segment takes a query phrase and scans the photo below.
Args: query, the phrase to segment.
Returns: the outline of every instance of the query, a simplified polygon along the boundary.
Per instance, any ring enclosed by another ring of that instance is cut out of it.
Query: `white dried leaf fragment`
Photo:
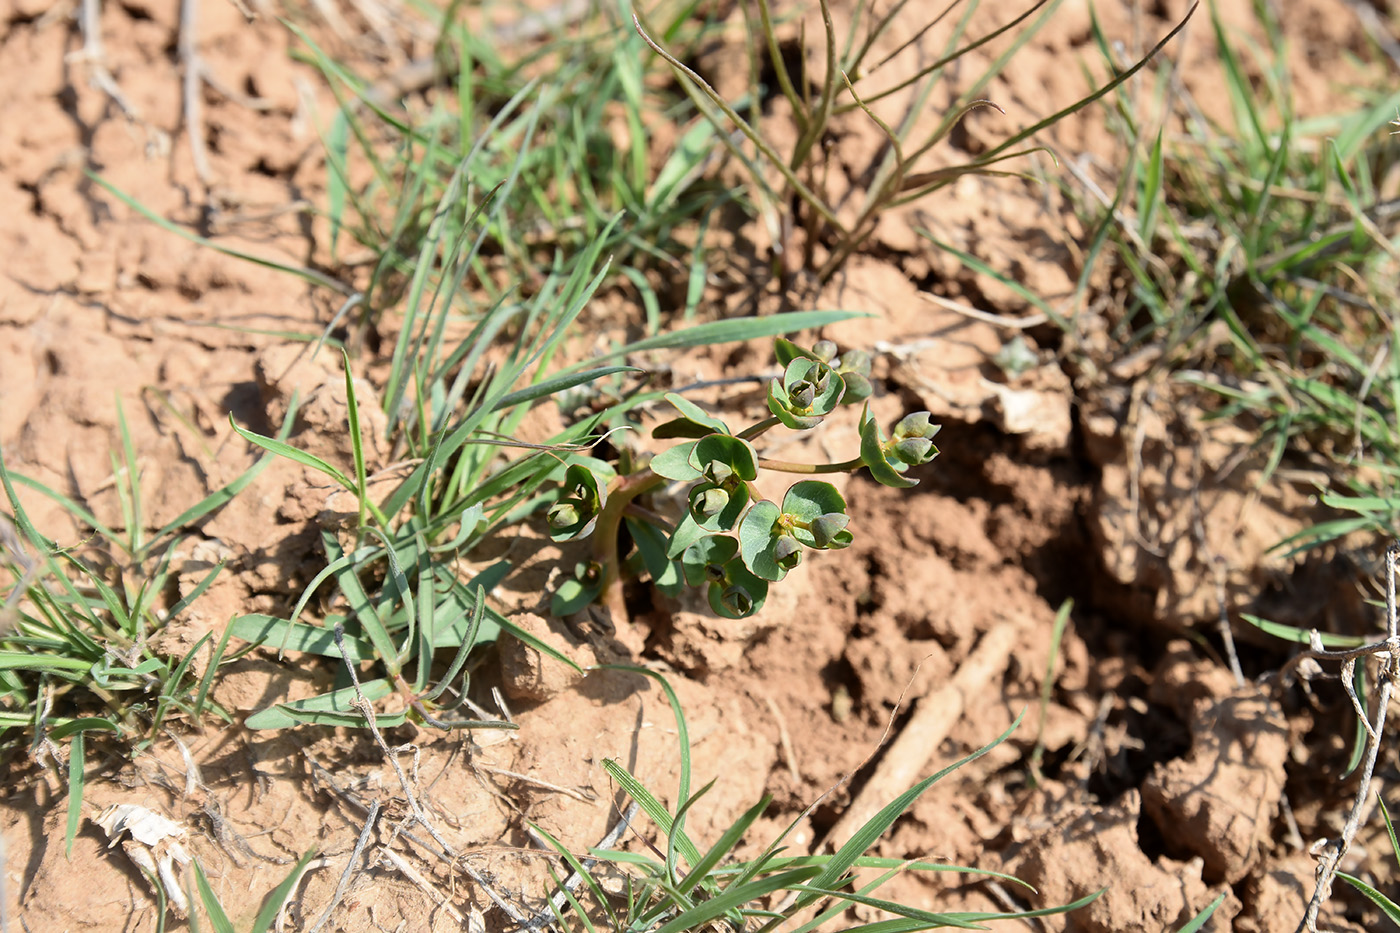
[[[184,829],[178,824],[142,806],[129,804],[119,804],[108,807],[92,819],[108,836],[110,849],[120,843],[132,862],[149,874],[158,878],[172,911],[181,919],[188,917],[188,906],[177,868],[190,863],[191,857],[186,847],[187,837]]]

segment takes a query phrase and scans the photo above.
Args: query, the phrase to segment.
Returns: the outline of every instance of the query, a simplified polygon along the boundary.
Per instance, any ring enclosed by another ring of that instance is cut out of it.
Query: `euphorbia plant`
[[[867,401],[872,392],[869,356],[857,350],[840,355],[834,343],[822,340],[808,350],[779,337],[774,352],[784,371],[767,389],[770,416],[737,431],[676,393],[664,396],[679,415],[651,432],[654,440],[678,440],[636,469],[621,469],[598,459],[574,456],[567,467],[559,498],[547,516],[556,541],[593,534],[593,560],[580,564],[553,598],[556,615],[576,611],[596,599],[621,619],[626,615],[620,583],[625,571],[647,572],[661,591],[673,595],[683,586],[705,587],[711,609],[727,618],[742,618],[760,610],[770,587],[800,563],[806,550],[837,550],[853,543],[845,499],[831,482],[804,478],[789,487],[779,503],[762,497],[755,484],[761,470],[810,475],[854,472],[864,467],[881,484],[902,488],[917,485],[905,472],[934,458],[938,452],[931,439],[938,431],[927,412],[910,413],[895,425],[888,439],[875,420]],[[762,457],[755,444],[774,427],[804,432],[818,426],[837,406],[866,403],[860,419],[859,455],[845,461],[817,464],[797,463]],[[646,506],[645,498],[672,482],[684,486],[686,511],[673,523]],[[637,549],[633,555],[619,554],[619,539],[624,525]]]

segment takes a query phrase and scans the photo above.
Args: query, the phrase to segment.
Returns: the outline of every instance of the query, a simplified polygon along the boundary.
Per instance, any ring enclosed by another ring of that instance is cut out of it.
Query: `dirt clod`
[[[585,675],[579,670],[544,656],[540,651],[518,638],[506,636],[502,638],[500,647],[501,673],[504,689],[512,698],[538,702],[545,701],[577,685]],[[584,644],[557,620],[552,624],[536,614],[527,612],[514,616],[511,621],[524,632],[559,652],[581,668],[595,662]]]
[[[1046,903],[1065,903],[1104,888],[1106,893],[1068,920],[1059,917],[1045,918],[1046,929],[1103,933],[1133,930],[1172,930],[1184,924],[1219,894],[1201,879],[1201,862],[1178,862],[1162,856],[1153,862],[1140,848],[1137,829],[1141,801],[1136,791],[1130,791],[1114,804],[1096,809],[1064,800],[1061,810],[1050,815],[1053,824],[1009,858],[1005,868],[1036,887]],[[1231,893],[1203,929],[1224,933],[1242,906]]]
[[[1202,857],[1205,879],[1232,883],[1245,876],[1258,858],[1260,847],[1269,841],[1286,775],[1283,767],[1288,753],[1288,728],[1276,704],[1252,687],[1218,702],[1199,701],[1191,724],[1192,746],[1188,756],[1157,766],[1142,787],[1143,806],[1171,847]]]

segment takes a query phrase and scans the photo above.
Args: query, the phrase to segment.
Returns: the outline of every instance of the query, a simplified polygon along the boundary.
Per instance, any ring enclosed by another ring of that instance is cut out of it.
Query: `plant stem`
[[[754,440],[773,427],[781,423],[779,419],[775,416],[770,417],[760,421],[739,432],[736,436],[743,440]]]
[[[602,583],[597,601],[611,613],[615,626],[629,621],[620,581],[620,559],[618,554],[617,539],[625,510],[636,498],[664,485],[665,479],[647,468],[637,473],[617,478],[610,489],[603,509],[599,515],[593,532],[594,559],[602,569]]]
[[[807,187],[776,150],[722,98],[714,88],[654,40],[643,26],[638,14],[634,9],[633,19],[636,30],[643,40],[679,74],[684,77],[683,87],[704,115],[718,128],[719,120],[701,101],[705,97],[726,116],[743,135],[751,141],[766,160],[782,175],[794,192],[813,208],[841,235],[846,235],[846,229],[829,205]],[[721,133],[721,141],[744,165],[752,165],[727,133]],[[764,181],[756,175],[761,185]]]
[[[639,505],[635,501],[627,505],[624,511],[624,516],[643,521],[654,526],[668,534],[674,532],[675,525],[652,510]]]
[[[859,456],[850,460],[837,463],[815,464],[808,464],[760,458],[758,464],[761,469],[792,473],[807,474],[817,474],[853,472],[863,466],[863,461]]]

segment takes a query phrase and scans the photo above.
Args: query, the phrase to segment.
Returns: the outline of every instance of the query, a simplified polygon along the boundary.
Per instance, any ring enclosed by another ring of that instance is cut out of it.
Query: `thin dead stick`
[[[197,48],[198,10],[200,0],[181,0],[178,39],[178,54],[183,67],[182,86],[185,124],[195,171],[201,183],[208,186],[212,175],[203,135],[203,123],[201,101],[201,88],[204,66]]]
[[[311,872],[330,866],[330,859],[323,857],[313,859],[306,864],[305,868],[296,875],[294,883],[286,892],[278,908],[273,929],[277,933],[285,933],[287,920],[287,909],[293,898],[297,896],[298,889],[304,882]]]
[[[565,787],[513,771],[483,765],[479,768],[484,772],[520,781],[547,790],[565,795],[585,803],[593,803],[597,797],[590,797],[577,790]]]
[[[444,910],[460,925],[466,925],[466,919],[458,909],[420,872],[398,854],[387,848],[381,851],[382,857],[420,889],[431,899],[435,900],[440,908]]]
[[[363,813],[369,813],[370,806],[338,784],[328,770],[303,749],[303,753],[316,779],[324,783],[339,800]],[[484,877],[465,861],[459,861],[460,866],[470,879],[486,892],[489,898],[508,916],[521,923],[519,912],[494,890]],[[449,862],[453,861],[456,856],[404,828],[400,825],[393,830],[423,851]]]
[[[930,292],[919,291],[919,297],[928,302],[971,319],[1014,330],[1026,330],[1048,322],[1048,317],[1042,313],[1036,313],[1025,317],[1017,318],[990,313]]]
[[[82,0],[79,22],[84,42],[81,52],[69,58],[83,61],[89,69],[89,81],[106,94],[118,107],[128,119],[134,122],[142,122],[141,115],[127,98],[106,66],[105,55],[102,41],[100,19],[100,0]]]
[[[772,697],[765,693],[763,698],[778,727],[780,744],[788,770],[795,781],[801,782],[801,773],[799,769],[793,744],[784,718],[779,707]]]
[[[1305,661],[1335,661],[1341,663],[1341,677],[1345,689],[1367,731],[1367,745],[1362,775],[1350,813],[1339,839],[1320,839],[1312,851],[1319,857],[1315,890],[1296,932],[1316,933],[1318,914],[1322,905],[1330,898],[1333,884],[1341,862],[1367,812],[1373,775],[1394,683],[1400,676],[1400,619],[1397,615],[1396,594],[1396,572],[1400,557],[1400,543],[1392,543],[1385,552],[1387,637],[1382,641],[1345,651],[1329,651],[1323,648],[1320,633],[1311,630],[1309,650],[1301,653],[1281,672],[1284,677]],[[1352,683],[1356,661],[1375,657],[1379,663],[1377,700],[1374,722],[1370,720],[1355,693]]]
[[[1218,555],[1212,559],[1215,576],[1216,593],[1218,608],[1218,628],[1226,653],[1227,659],[1237,687],[1243,687],[1245,681],[1235,644],[1229,618],[1226,581],[1227,577],[1226,567],[1224,559]]]
[[[357,672],[349,661],[344,645],[343,625],[337,624],[334,629],[334,638],[352,682],[356,698],[350,705],[358,710],[365,720],[368,728],[394,771],[402,789],[414,820],[424,827],[438,845],[454,859],[457,855],[428,818],[418,798],[412,783],[398,761],[398,753],[406,749],[412,749],[416,755],[417,746],[403,746],[389,747],[377,725],[377,719],[373,706],[363,694]]]
[[[524,924],[526,917],[496,893],[477,872],[459,858],[455,850],[441,835],[428,818],[407,776],[398,762],[397,753],[405,748],[413,748],[416,755],[417,750],[415,746],[389,747],[379,730],[373,706],[363,694],[358,675],[345,650],[343,625],[337,624],[333,631],[334,638],[352,682],[356,698],[351,704],[365,718],[367,726],[395,772],[410,808],[412,818],[427,831],[439,848],[442,857],[455,864],[460,864],[467,873],[488,895],[515,924]]]
[[[982,880],[982,885],[997,902],[1007,911],[1013,913],[1018,913],[1026,910],[1025,906],[1017,903],[1011,896],[1004,886],[995,880],[990,878]],[[1031,917],[1030,919],[1035,928],[1042,931],[1047,929],[1043,920],[1038,917]]]
[[[318,933],[329,920],[332,913],[344,897],[354,870],[360,859],[377,822],[380,807],[377,800],[372,800],[367,818],[331,899],[317,921],[307,933]]]
[[[984,693],[992,679],[1005,671],[1018,637],[1018,625],[1003,621],[987,633],[970,656],[945,686],[924,698],[880,762],[875,772],[846,811],[826,835],[821,846],[844,844],[882,808],[898,795],[920,779],[943,741],[961,716],[970,698]]]
[[[1301,851],[1306,847],[1302,837],[1300,829],[1290,804],[1286,789],[1280,795],[1280,812],[1284,818],[1288,833],[1287,839],[1296,851]]]

